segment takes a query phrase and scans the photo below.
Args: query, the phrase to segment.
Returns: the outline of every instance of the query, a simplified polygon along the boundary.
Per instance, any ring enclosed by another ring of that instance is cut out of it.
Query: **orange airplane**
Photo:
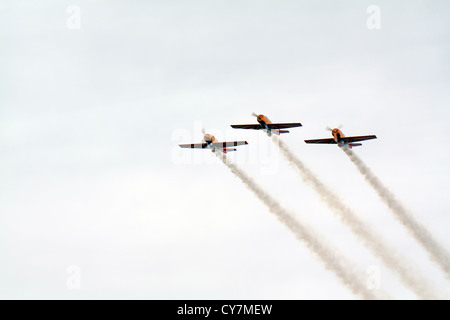
[[[259,124],[253,124],[235,125],[231,125],[232,128],[239,129],[265,130],[269,136],[273,133],[277,135],[284,133],[289,133],[289,130],[280,130],[283,129],[296,127],[300,127],[303,125],[300,123],[272,123],[266,116],[262,115],[256,115],[254,112],[252,115],[256,117]]]
[[[236,149],[232,148],[228,148],[231,147],[245,145],[249,144],[248,143],[247,141],[240,141],[222,142],[218,142],[214,136],[209,134],[205,134],[204,129],[203,131],[204,135],[203,139],[203,143],[185,144],[178,145],[182,148],[193,148],[206,149],[210,149],[215,152],[216,150],[220,150],[224,153],[226,153],[230,151],[236,151]]]
[[[338,128],[332,129],[326,128],[332,132],[333,138],[329,138],[310,140],[305,140],[306,143],[311,144],[336,144],[340,147],[348,146],[350,148],[357,146],[361,146],[361,143],[354,143],[356,142],[374,139],[378,138],[374,135],[358,136],[349,137],[345,137],[341,130]]]

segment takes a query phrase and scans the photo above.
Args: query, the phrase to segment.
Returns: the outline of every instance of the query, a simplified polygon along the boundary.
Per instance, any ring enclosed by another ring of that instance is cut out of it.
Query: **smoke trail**
[[[392,270],[398,275],[402,282],[414,292],[420,299],[436,299],[436,295],[433,288],[415,271],[411,269],[397,253],[392,253],[387,243],[366,224],[349,208],[310,171],[301,160],[294,155],[290,150],[287,145],[276,136],[272,136],[272,139],[289,162],[299,173],[304,181],[312,187],[331,210],[335,212],[339,217],[366,246],[377,256]]]
[[[303,240],[309,249],[319,257],[325,265],[328,270],[333,271],[344,284],[355,294],[365,299],[376,299],[381,297],[376,296],[374,292],[369,291],[362,280],[358,278],[349,263],[336,249],[332,248],[313,232],[311,228],[301,224],[294,219],[291,214],[286,211],[277,201],[257,185],[255,181],[248,176],[237,166],[229,161],[224,153],[217,151],[216,154],[223,162],[257,197],[261,201],[267,206],[272,213],[276,215],[279,220],[294,233],[299,240]]]
[[[423,247],[427,252],[432,260],[438,264],[450,279],[450,255],[432,236],[427,229],[414,218],[403,206],[389,190],[388,188],[383,185],[379,179],[361,159],[351,150],[347,148],[342,148],[366,180],[377,193],[384,203],[388,206],[395,216],[407,229],[413,236]]]

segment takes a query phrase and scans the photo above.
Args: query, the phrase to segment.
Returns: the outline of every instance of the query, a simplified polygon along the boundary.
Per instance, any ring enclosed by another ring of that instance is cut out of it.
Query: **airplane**
[[[218,150],[226,153],[232,151],[238,151],[234,148],[228,148],[231,147],[245,145],[249,143],[246,141],[240,141],[222,142],[218,142],[214,136],[210,134],[205,134],[204,129],[202,131],[204,135],[202,143],[184,144],[178,145],[182,148],[188,148],[209,149],[214,152]]]
[[[235,125],[231,125],[232,128],[237,129],[246,129],[261,130],[265,130],[270,137],[272,133],[279,135],[283,133],[289,133],[289,130],[280,130],[283,129],[303,126],[301,123],[273,123],[264,115],[257,115],[254,113],[251,114],[256,117],[259,124],[253,124]]]
[[[332,132],[333,138],[329,138],[309,140],[305,140],[306,143],[311,144],[338,144],[339,147],[344,147],[346,146],[350,148],[357,146],[361,146],[361,143],[354,143],[356,142],[374,139],[378,138],[374,135],[358,136],[346,137],[339,128],[333,128],[335,129],[326,128]]]

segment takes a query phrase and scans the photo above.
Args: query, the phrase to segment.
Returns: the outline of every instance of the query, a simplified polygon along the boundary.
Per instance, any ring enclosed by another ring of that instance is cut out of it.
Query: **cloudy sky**
[[[228,125],[253,122],[252,112],[265,114],[275,122],[302,122],[304,126],[281,138],[332,189],[399,252],[441,292],[450,292],[450,282],[401,226],[340,149],[334,146],[306,145],[303,140],[330,136],[325,127],[342,125],[346,135],[376,134],[378,138],[355,150],[389,188],[446,248],[450,248],[449,184],[450,158],[447,145],[450,113],[450,26],[448,1],[228,1],[110,1],[3,0],[0,7],[0,299],[355,299],[354,295],[246,189],[210,151],[179,149],[177,143],[201,142],[203,128],[221,140],[239,139],[250,143],[229,156],[286,207],[344,253],[364,277],[378,269],[382,289],[400,300],[416,298],[383,264],[366,249],[303,182],[262,132],[234,131]],[[368,29],[368,7],[375,4],[380,10],[379,29]]]

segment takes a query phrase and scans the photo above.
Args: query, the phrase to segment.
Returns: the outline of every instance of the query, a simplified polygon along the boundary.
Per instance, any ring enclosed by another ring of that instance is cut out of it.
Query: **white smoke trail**
[[[344,151],[360,172],[369,184],[377,193],[384,203],[388,206],[395,216],[412,235],[423,247],[427,252],[432,260],[438,264],[450,279],[450,255],[441,244],[438,243],[432,236],[428,230],[413,217],[396,198],[394,194],[390,192],[388,188],[383,185],[379,179],[363,161],[351,150],[347,148],[343,148]]]
[[[303,240],[307,247],[321,259],[327,269],[334,272],[338,277],[354,294],[366,299],[378,299],[382,298],[374,292],[369,290],[366,286],[363,280],[358,277],[348,261],[334,248],[329,245],[308,226],[301,224],[293,218],[291,214],[284,209],[280,204],[266,192],[258,186],[256,182],[242,171],[239,167],[229,161],[226,155],[217,150],[216,154],[223,162],[246,186],[250,190],[256,195],[258,199],[264,203],[272,213],[276,215],[279,220],[294,233],[299,240]]]
[[[328,207],[337,214],[339,218],[343,221],[362,242],[392,270],[398,275],[402,282],[414,292],[420,299],[437,299],[436,294],[434,289],[419,275],[417,271],[413,270],[398,253],[393,253],[386,242],[365,223],[349,208],[311,172],[302,161],[291,152],[287,145],[276,136],[272,136],[272,139],[289,162],[299,173],[303,180],[312,187]]]

